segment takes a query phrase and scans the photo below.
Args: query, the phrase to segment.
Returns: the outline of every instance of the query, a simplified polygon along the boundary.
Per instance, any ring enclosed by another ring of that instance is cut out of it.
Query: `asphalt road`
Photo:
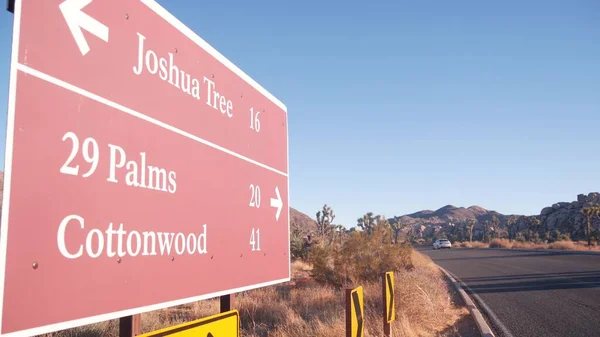
[[[433,250],[429,247],[416,248],[428,255],[439,265],[457,277],[468,286],[466,290],[483,313],[497,336],[512,337],[540,337],[600,336],[600,255],[574,255],[558,252],[523,252],[506,250],[472,249],[455,248],[442,250]]]

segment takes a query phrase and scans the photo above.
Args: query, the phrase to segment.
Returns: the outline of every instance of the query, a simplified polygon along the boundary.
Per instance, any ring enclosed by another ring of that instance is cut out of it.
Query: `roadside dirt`
[[[447,337],[480,337],[481,335],[473,317],[469,314],[464,316],[454,325],[448,328],[441,332],[440,336]],[[468,310],[464,301],[454,286],[447,277],[444,276],[444,279],[447,285],[450,292],[452,303],[458,307],[462,307]]]

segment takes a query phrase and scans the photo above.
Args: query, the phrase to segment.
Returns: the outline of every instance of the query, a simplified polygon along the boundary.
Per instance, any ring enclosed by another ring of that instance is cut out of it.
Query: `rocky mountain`
[[[511,214],[507,215],[478,206],[471,206],[467,208],[448,205],[434,211],[430,210],[425,210],[414,213],[388,219],[392,223],[399,221],[414,231],[415,236],[421,238],[427,238],[445,233],[446,235],[459,233],[464,235],[469,220],[475,220],[473,235],[475,239],[483,236],[485,228],[483,224],[487,222],[491,224],[494,216],[497,220],[497,228],[492,228],[496,235],[508,235],[509,230],[512,238],[518,233],[533,230],[541,232],[569,234],[573,238],[584,238],[586,219],[580,211],[584,206],[593,203],[600,204],[600,193],[593,192],[586,195],[582,194],[578,195],[576,201],[568,202],[559,202],[542,209],[539,215],[519,215]],[[600,218],[593,218],[592,222],[595,229],[600,231]],[[532,228],[532,218],[538,219],[541,223],[535,224],[536,228]],[[508,222],[515,222],[514,226],[508,228]]]
[[[542,224],[547,231],[559,230],[563,233],[570,233],[571,236],[583,236],[587,220],[580,210],[587,205],[594,204],[600,204],[600,193],[596,192],[592,192],[587,195],[581,194],[577,195],[577,200],[570,202],[560,202],[556,203],[551,206],[543,208],[540,213],[539,218]],[[595,217],[591,219],[593,225],[596,230],[600,230],[600,218]]]
[[[511,218],[518,218],[520,215],[505,215],[493,210],[488,210],[482,207],[474,205],[467,208],[463,207],[457,207],[453,205],[447,205],[434,211],[430,210],[425,210],[414,213],[388,219],[389,223],[394,223],[398,221],[409,228],[404,231],[413,230],[416,238],[427,238],[444,233],[448,234],[460,231],[465,234],[467,224],[469,220],[475,220],[474,233],[474,239],[483,234],[483,224],[487,221],[491,222],[494,216],[499,220],[499,229],[506,227],[507,220]]]
[[[450,205],[447,205],[435,211],[426,210],[406,215],[400,217],[400,221],[409,224],[429,224],[433,225],[440,224],[447,224],[451,222],[466,222],[467,219],[474,219],[480,221],[491,220],[492,215],[503,217],[503,215],[495,211],[486,210],[486,209],[479,206],[471,206],[467,208]],[[396,222],[393,218],[389,221]]]

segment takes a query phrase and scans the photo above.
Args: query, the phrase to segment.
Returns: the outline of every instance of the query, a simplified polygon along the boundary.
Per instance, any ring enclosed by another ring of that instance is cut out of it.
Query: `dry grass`
[[[467,307],[456,307],[451,301],[448,287],[440,270],[428,257],[414,251],[412,257],[415,268],[410,271],[398,272],[395,277],[396,286],[397,320],[393,327],[393,336],[438,336],[440,331],[455,324],[459,319],[468,314]],[[373,336],[381,336],[382,332],[379,328]],[[382,292],[378,286],[376,291]],[[376,322],[382,319],[377,317]],[[374,295],[373,298],[381,298]],[[379,327],[379,321],[376,326]]]
[[[345,332],[344,290],[323,286],[309,279],[310,265],[295,260],[292,264],[293,281],[286,284],[262,288],[237,294],[235,304],[241,315],[242,337],[300,337],[311,336],[320,337],[343,336]],[[458,321],[469,314],[467,308],[457,306],[452,302],[448,286],[436,265],[426,256],[413,250],[412,257],[414,268],[409,271],[405,270],[395,273],[397,318],[392,327],[394,337],[421,337],[446,336]],[[142,332],[148,332],[218,313],[218,300],[207,300],[173,308],[146,313],[142,315]],[[364,284],[365,314],[365,337],[382,336],[381,318],[382,312],[381,284],[377,283]],[[118,321],[114,320],[46,335],[56,337],[73,337],[77,336],[94,337],[117,337]]]
[[[527,242],[513,241],[511,244],[511,248],[520,249],[544,249],[546,248],[545,245],[533,243],[534,242]]]
[[[599,243],[593,243],[591,247],[588,247],[586,242],[575,241],[574,243],[573,241],[575,250],[582,251],[600,251],[600,245],[597,244]]]
[[[469,248],[487,248],[490,246],[487,244],[482,242],[476,241],[472,241],[474,242],[462,242],[458,243],[459,248],[460,247]]]
[[[567,240],[557,241],[550,243],[540,243],[512,241],[505,239],[493,239],[489,245],[481,242],[466,242],[456,243],[457,247],[472,248],[489,248],[528,249],[540,249],[561,250],[584,251],[600,251],[600,247],[596,244],[591,247],[587,247],[587,242],[569,241]]]
[[[92,324],[71,329],[61,331],[54,333],[39,335],[45,337],[118,337],[118,327],[119,323],[118,320],[111,320],[109,321],[105,321],[100,323]]]
[[[575,250],[575,244],[571,241],[558,241],[551,243],[548,245],[548,249],[567,250]]]
[[[306,278],[310,276],[309,272],[312,270],[311,266],[307,262],[300,260],[296,260],[292,262],[291,261],[291,266],[292,278],[295,279],[302,278]]]

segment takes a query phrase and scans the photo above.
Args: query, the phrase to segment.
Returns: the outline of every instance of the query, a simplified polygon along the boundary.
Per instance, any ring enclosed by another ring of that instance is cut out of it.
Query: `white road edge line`
[[[488,336],[493,337],[495,336],[479,310],[469,296],[464,290],[463,287],[470,291],[473,297],[477,299],[478,303],[482,306],[483,309],[490,317],[506,337],[515,337],[510,331],[499,319],[495,314],[473,290],[460,279],[440,266],[437,267],[446,274],[455,286],[465,301],[475,319],[478,326],[483,336]]]
[[[66,82],[25,65],[18,63],[16,68],[23,72],[73,92],[91,99],[100,103],[121,111],[138,118],[198,142],[258,166],[281,175],[287,177],[287,173],[278,170],[262,163],[239,154],[235,152],[194,135],[168,124],[129,108],[92,93]]]
[[[455,277],[443,268],[439,266],[438,267],[450,280],[465,302],[465,303],[479,330],[481,335],[485,337],[495,337],[495,336],[492,330],[485,320],[483,316],[479,310],[471,299],[461,286],[462,282],[458,282]],[[509,337],[513,337],[510,334]]]

